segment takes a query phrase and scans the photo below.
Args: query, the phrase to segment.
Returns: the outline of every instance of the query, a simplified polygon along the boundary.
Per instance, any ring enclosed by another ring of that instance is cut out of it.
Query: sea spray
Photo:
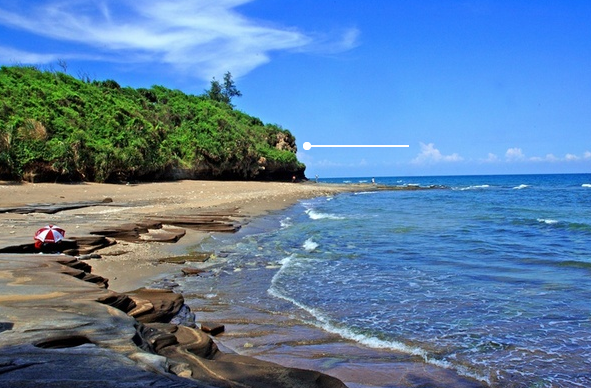
[[[341,220],[346,218],[344,217],[333,214],[319,212],[313,209],[307,209],[305,214],[308,214],[309,218],[313,220],[320,220],[324,219],[337,220]]]
[[[314,251],[319,245],[319,244],[313,241],[312,238],[310,238],[306,240],[302,246],[306,251]]]

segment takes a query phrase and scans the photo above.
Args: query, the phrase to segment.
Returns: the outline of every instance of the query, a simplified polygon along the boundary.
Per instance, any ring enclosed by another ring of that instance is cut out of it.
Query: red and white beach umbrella
[[[65,230],[57,226],[53,225],[48,225],[38,230],[35,234],[34,239],[44,243],[56,243],[64,239],[65,235]]]

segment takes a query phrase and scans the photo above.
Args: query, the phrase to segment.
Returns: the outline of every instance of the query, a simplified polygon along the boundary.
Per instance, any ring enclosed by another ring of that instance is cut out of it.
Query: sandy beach
[[[0,207],[5,208],[38,204],[63,204],[90,201],[113,200],[103,206],[91,206],[49,214],[42,213],[16,214],[6,213],[0,214],[0,225],[6,232],[0,236],[0,247],[9,245],[30,243],[36,230],[47,224],[56,224],[66,230],[66,237],[83,236],[102,227],[112,226],[139,221],[150,216],[199,214],[200,212],[215,211],[231,212],[238,223],[245,224],[251,218],[288,207],[300,199],[333,194],[353,189],[345,186],[297,183],[221,181],[178,181],[168,182],[133,184],[103,184],[89,183],[69,184],[31,183],[0,183]],[[187,230],[187,234],[175,244],[154,242],[138,243],[119,241],[114,245],[98,252],[104,257],[99,260],[92,260],[93,271],[109,279],[109,288],[121,292],[149,285],[159,274],[179,270],[178,265],[163,263],[158,264],[159,259],[184,254],[184,247],[197,244],[210,233]]]
[[[80,261],[71,256],[0,253],[0,309],[6,317],[0,323],[0,345],[4,353],[0,361],[0,386],[35,382],[57,383],[61,386],[76,386],[81,381],[92,380],[91,387],[107,373],[110,386],[128,386],[130,378],[134,380],[132,386],[227,386],[262,387],[281,386],[342,387],[341,381],[311,370],[283,368],[275,364],[218,350],[201,323],[201,330],[187,328],[182,324],[169,324],[157,318],[158,314],[179,313],[183,298],[169,290],[149,290],[158,276],[181,274],[182,266],[160,260],[186,254],[186,247],[194,246],[213,232],[162,225],[183,237],[174,243],[150,241],[150,233],[132,241],[108,239],[115,243],[95,252],[95,258]],[[88,183],[66,184],[0,183],[0,226],[4,231],[0,237],[0,250],[32,246],[35,230],[48,224],[58,225],[66,230],[66,239],[78,242],[94,233],[140,222],[150,217],[188,218],[214,214],[238,227],[246,225],[254,218],[286,207],[301,199],[343,192],[352,188],[301,183],[193,181],[114,185]],[[61,363],[76,364],[77,372],[67,372],[65,381],[57,371]],[[177,376],[191,376],[198,380],[175,380]],[[108,289],[91,283],[103,284],[103,278],[108,278]],[[154,311],[156,318],[146,318],[144,311]],[[101,307],[96,302],[102,300],[114,307]],[[136,289],[147,289],[148,295],[138,295]],[[115,306],[131,304],[131,310]],[[142,318],[143,326],[133,320]],[[102,363],[98,370],[92,363]],[[57,350],[49,353],[44,348]]]

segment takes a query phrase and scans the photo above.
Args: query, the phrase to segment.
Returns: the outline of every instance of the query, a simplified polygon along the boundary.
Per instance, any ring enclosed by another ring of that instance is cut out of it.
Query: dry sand
[[[0,213],[0,248],[9,245],[30,243],[36,230],[47,224],[56,224],[66,230],[66,237],[83,236],[102,227],[113,226],[131,222],[137,222],[148,216],[190,215],[205,211],[233,211],[238,217],[238,221],[245,224],[250,218],[288,207],[301,199],[333,194],[354,189],[347,186],[297,183],[223,181],[178,181],[172,182],[132,184],[107,184],[85,183],[73,184],[25,183],[0,183],[0,208],[37,204],[58,204],[85,201],[101,201],[108,197],[114,202],[103,205],[63,211],[53,214],[36,213],[24,214]],[[185,247],[194,246],[210,234],[188,230],[186,235],[177,244],[152,242],[140,243],[120,242],[99,252],[104,258],[89,261],[93,268],[93,272],[109,279],[110,289],[123,292],[148,285],[161,274],[179,271],[179,265],[157,263],[160,258],[183,254]]]

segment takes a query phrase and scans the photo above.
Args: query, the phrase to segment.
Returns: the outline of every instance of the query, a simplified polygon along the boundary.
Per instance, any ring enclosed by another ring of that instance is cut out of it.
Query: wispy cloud
[[[0,24],[58,41],[77,43],[101,54],[96,56],[105,61],[134,63],[151,62],[169,65],[180,71],[189,72],[205,80],[229,70],[236,77],[243,75],[257,67],[269,62],[274,51],[320,52],[331,53],[349,50],[358,44],[359,31],[352,28],[320,37],[292,28],[251,19],[241,14],[236,8],[253,0],[187,0],[165,1],[100,0],[96,2],[77,0],[63,1],[49,0],[41,3],[23,4],[20,9],[0,8]],[[15,61],[30,62],[52,58],[75,58],[80,52],[67,52],[43,54],[12,52]],[[11,50],[5,46],[4,51]]]
[[[412,164],[422,165],[423,164],[431,164],[441,162],[458,162],[464,160],[459,154],[455,153],[448,155],[444,155],[435,147],[433,143],[426,144],[421,142],[420,145],[421,150],[419,154],[413,159],[411,161]]]
[[[499,157],[496,154],[492,153],[488,153],[488,154],[487,158],[483,159],[480,159],[481,162],[488,163],[496,163],[500,161]]]
[[[11,48],[5,47],[0,46],[0,57],[6,60],[10,64],[45,64],[57,61],[57,60],[63,58],[53,54],[46,54],[34,53]]]

